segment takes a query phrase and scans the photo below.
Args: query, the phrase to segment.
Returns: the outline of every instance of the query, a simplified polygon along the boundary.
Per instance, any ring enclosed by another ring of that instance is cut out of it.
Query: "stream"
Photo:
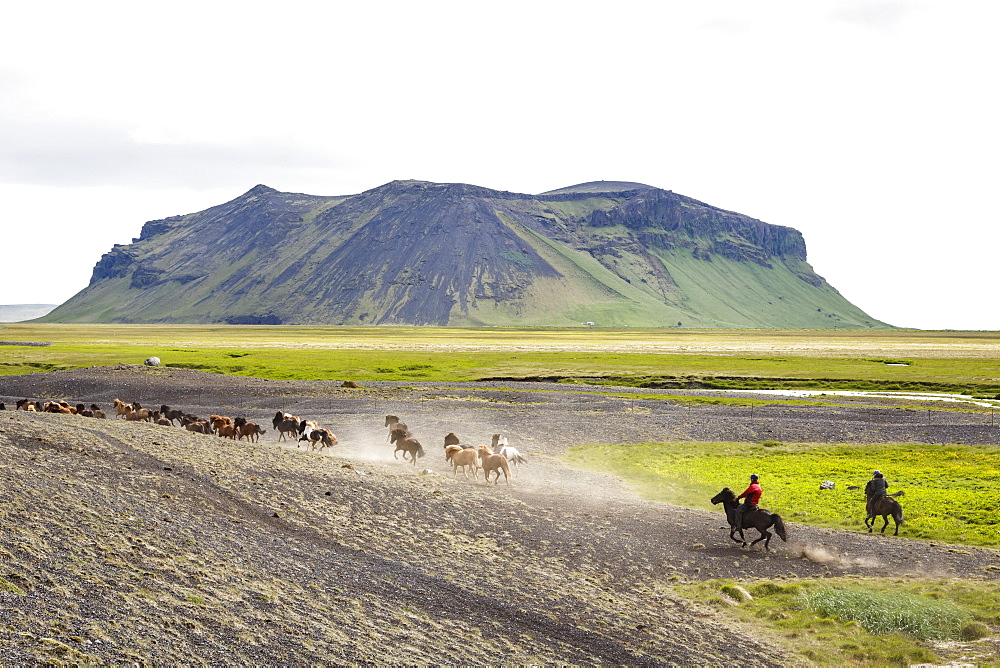
[[[960,394],[909,392],[875,391],[818,390],[778,389],[780,390],[713,390],[713,392],[720,392],[809,398],[827,396],[866,397],[918,401],[937,401],[955,403],[966,403],[988,408],[1000,408],[1000,400],[994,399],[982,399]]]

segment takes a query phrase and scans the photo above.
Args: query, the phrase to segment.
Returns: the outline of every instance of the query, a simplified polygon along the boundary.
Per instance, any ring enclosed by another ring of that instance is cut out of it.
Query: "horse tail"
[[[517,456],[516,454],[514,461],[519,464],[521,463],[525,463],[528,461],[522,455],[518,454]]]
[[[897,502],[896,507],[898,514],[898,524],[902,525],[905,523],[902,506]]]
[[[772,518],[774,527],[777,534],[782,540],[787,542],[787,534],[785,526],[783,521],[779,514],[772,514]]]

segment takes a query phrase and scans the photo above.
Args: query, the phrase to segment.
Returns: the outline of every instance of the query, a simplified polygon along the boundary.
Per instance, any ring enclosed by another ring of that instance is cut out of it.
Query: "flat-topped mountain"
[[[117,245],[97,262],[89,286],[43,319],[53,322],[508,326],[570,326],[586,323],[609,326],[788,328],[865,328],[885,326],[848,302],[807,264],[805,244],[800,232],[711,206],[670,191],[632,182],[597,181],[530,196],[469,185],[394,181],[359,194],[333,197],[280,192],[260,184],[234,200],[200,212],[148,222],[131,245]]]

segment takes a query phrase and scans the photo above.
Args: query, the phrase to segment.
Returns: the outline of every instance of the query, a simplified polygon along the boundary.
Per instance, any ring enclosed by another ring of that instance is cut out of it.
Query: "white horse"
[[[324,428],[320,428],[315,421],[303,421],[300,426],[302,430],[299,437],[298,442],[304,441],[310,446],[311,450],[321,450],[326,447],[332,447],[338,444],[338,440],[331,430]],[[298,448],[298,443],[296,443],[296,447]]]
[[[492,452],[495,454],[501,454],[517,469],[519,464],[527,462],[526,458],[522,456],[518,449],[510,445],[507,438],[499,434],[494,434],[492,438]]]

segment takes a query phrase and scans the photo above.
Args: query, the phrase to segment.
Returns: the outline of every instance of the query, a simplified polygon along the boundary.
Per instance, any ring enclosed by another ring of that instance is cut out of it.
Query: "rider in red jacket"
[[[737,527],[742,527],[742,519],[744,515],[749,510],[756,510],[762,493],[762,489],[759,483],[759,476],[756,474],[750,474],[750,484],[746,490],[737,497],[737,499],[746,499],[746,501],[737,508],[735,520]]]

